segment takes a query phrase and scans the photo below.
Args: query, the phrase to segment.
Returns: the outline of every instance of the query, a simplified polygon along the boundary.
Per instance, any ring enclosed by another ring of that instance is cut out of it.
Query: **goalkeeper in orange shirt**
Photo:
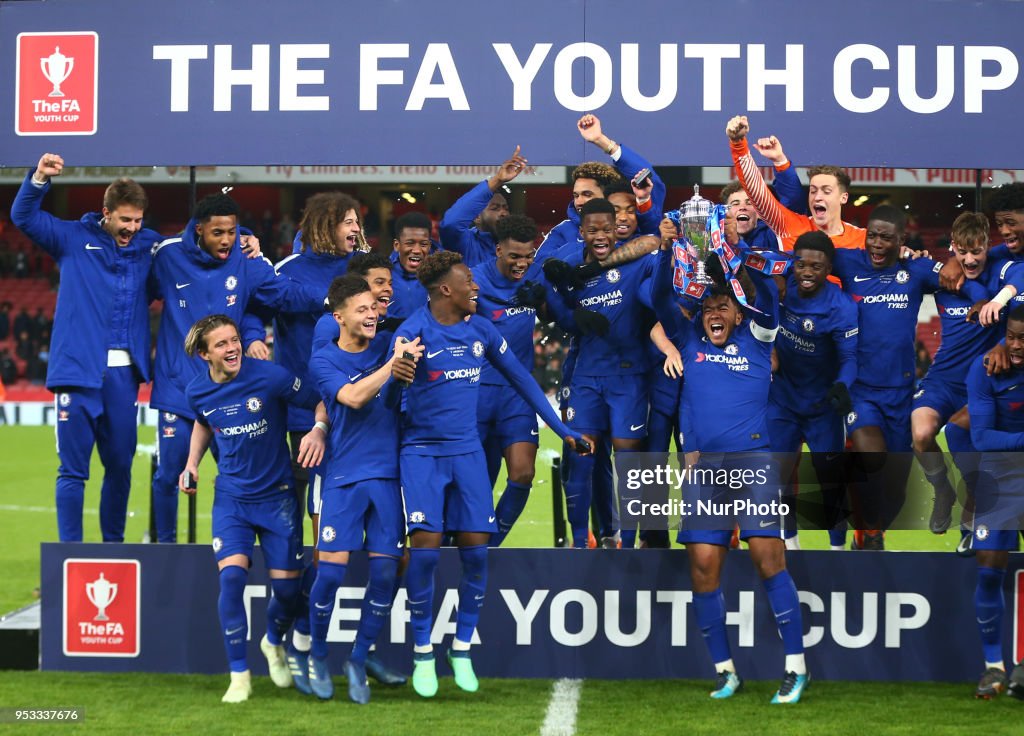
[[[828,234],[836,248],[863,248],[865,244],[865,230],[842,220],[842,205],[848,201],[850,178],[841,168],[834,166],[816,166],[809,169],[808,215],[799,214],[783,206],[769,190],[751,154],[746,137],[749,130],[747,116],[735,116],[729,121],[726,130],[736,171],[743,188],[748,194],[762,220],[779,236],[785,251],[791,251],[796,240],[803,233],[820,230]],[[775,164],[782,155],[782,150],[777,137],[759,139],[753,146]],[[784,160],[776,165],[785,166]]]

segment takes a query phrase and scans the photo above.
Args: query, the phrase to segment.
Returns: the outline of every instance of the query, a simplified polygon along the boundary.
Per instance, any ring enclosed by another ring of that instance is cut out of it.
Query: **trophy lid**
[[[702,224],[710,214],[713,203],[699,194],[699,184],[694,184],[694,196],[682,203],[680,207],[681,215],[684,220],[700,220]]]

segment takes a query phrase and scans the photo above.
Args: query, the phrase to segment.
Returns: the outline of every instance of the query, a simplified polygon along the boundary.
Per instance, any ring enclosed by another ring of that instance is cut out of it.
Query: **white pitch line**
[[[583,681],[579,679],[562,678],[556,681],[553,686],[551,699],[540,732],[540,736],[573,736],[576,732],[576,724],[578,707]]]
[[[54,507],[40,506],[28,506],[5,504],[0,504],[0,512],[17,512],[40,513],[56,514],[58,510]],[[93,516],[98,515],[98,509],[92,508],[83,508],[83,514]],[[212,514],[205,512],[197,512],[197,518],[205,519],[212,518]],[[129,511],[129,517],[133,517],[137,512]]]

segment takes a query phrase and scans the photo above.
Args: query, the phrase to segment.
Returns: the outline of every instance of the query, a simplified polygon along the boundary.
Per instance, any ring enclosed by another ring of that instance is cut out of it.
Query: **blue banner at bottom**
[[[482,677],[575,678],[710,678],[712,666],[695,619],[685,550],[588,551],[499,549],[490,551],[488,592],[473,653],[475,671]],[[217,615],[218,580],[215,561],[209,547],[192,545],[43,544],[42,549],[42,668],[47,670],[219,673],[228,670]],[[848,552],[804,551],[788,554],[788,566],[800,592],[808,665],[817,680],[965,681],[974,679],[983,666],[973,603],[977,563],[946,553]],[[749,679],[776,679],[785,655],[766,596],[746,551],[729,552],[722,580],[729,636],[738,670]],[[338,673],[354,639],[367,572],[365,555],[355,555],[338,598],[330,630],[332,665]],[[1008,660],[1024,659],[1024,555],[1012,554],[1005,584],[1004,645]],[[435,594],[434,644],[448,646],[454,633],[459,567],[457,550],[443,550]],[[249,663],[255,675],[267,672],[258,644],[265,629],[269,584],[258,552],[245,592],[249,624]],[[404,587],[377,645],[382,660],[400,669],[411,671],[411,634]]]

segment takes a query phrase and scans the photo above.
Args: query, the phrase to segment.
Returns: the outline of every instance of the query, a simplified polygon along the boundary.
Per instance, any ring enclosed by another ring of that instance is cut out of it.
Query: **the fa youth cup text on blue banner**
[[[723,126],[731,114],[749,113],[754,130],[799,143],[800,161],[861,166],[1024,168],[1024,147],[1007,145],[995,126],[1018,117],[1021,94],[1019,29],[1024,21],[1024,3],[1010,1],[868,0],[857,3],[725,0],[701,5],[652,0],[629,22],[607,22],[622,15],[622,5],[608,0],[530,0],[501,4],[404,0],[381,3],[340,3],[329,0],[238,0],[132,4],[114,0],[55,0],[48,2],[0,2],[0,97],[15,107],[0,131],[0,165],[31,165],[43,149],[58,150],[75,165],[304,164],[478,164],[498,161],[518,142],[534,164],[576,164],[586,153],[572,124],[581,112],[596,112],[613,128],[655,142],[661,165],[727,165]],[[342,26],[349,31],[341,41],[334,31]]]
[[[498,549],[490,558],[487,609],[474,638],[474,668],[483,677],[699,678],[711,667],[694,614],[686,553],[681,550],[594,551]],[[42,549],[42,668],[50,670],[188,672],[218,673],[224,670],[223,650],[217,615],[217,574],[212,552],[206,546],[43,544]],[[945,553],[840,554],[805,550],[786,561],[800,592],[808,665],[818,679],[865,680],[966,681],[976,675],[977,647],[973,602],[976,563]],[[734,552],[724,582],[728,630],[737,666],[752,679],[772,679],[783,653],[772,612],[760,592],[761,584],[746,552]],[[365,555],[355,555],[346,587],[340,588],[329,637],[338,669],[355,635],[367,572]],[[435,598],[434,644],[451,640],[458,597],[459,564],[457,550],[443,549]],[[1024,560],[1014,554],[1007,571],[1005,639],[1013,643],[1013,660],[1024,658]],[[411,633],[404,587],[378,643],[380,656],[391,665],[408,668],[411,658]],[[265,666],[257,648],[270,588],[262,564],[254,565],[245,593],[250,635],[250,661],[259,675]]]

